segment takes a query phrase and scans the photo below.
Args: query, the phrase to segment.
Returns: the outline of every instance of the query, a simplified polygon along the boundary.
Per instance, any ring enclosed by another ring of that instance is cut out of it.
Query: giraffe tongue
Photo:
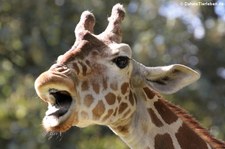
[[[63,116],[66,112],[67,114],[67,112],[69,108],[68,106],[68,108],[64,107],[56,108],[58,107],[53,106],[51,107],[49,107],[46,113],[47,116],[54,116],[58,117]]]

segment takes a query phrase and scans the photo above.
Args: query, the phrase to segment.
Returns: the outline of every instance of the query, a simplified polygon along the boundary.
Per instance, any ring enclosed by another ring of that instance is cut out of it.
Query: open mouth
[[[48,107],[45,113],[45,115],[42,121],[42,125],[46,131],[51,132],[63,132],[71,128],[77,118],[77,114],[75,108],[75,102],[76,104],[75,95],[74,82],[70,77],[63,73],[52,70],[50,70],[41,74],[35,81],[35,82],[34,86],[38,96],[46,103],[47,103]]]
[[[54,89],[49,89],[49,93],[51,97],[51,101],[49,103],[48,109],[46,113],[46,116],[52,116],[56,118],[59,118],[65,115],[68,111],[72,103],[72,98],[70,94],[66,91],[61,91]]]

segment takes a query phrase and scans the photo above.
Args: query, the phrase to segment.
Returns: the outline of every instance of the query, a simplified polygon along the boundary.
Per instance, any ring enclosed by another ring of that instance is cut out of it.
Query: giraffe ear
[[[197,72],[186,66],[178,64],[176,64],[172,65],[159,67],[145,67],[144,74],[146,76],[144,76],[147,81],[147,85],[148,84],[154,89],[159,92],[167,94],[171,94],[194,82],[200,78],[200,74]]]

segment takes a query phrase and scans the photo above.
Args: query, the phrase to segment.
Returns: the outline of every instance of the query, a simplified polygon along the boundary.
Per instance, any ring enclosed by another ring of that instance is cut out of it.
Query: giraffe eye
[[[118,57],[117,57],[112,60],[113,62],[114,63],[121,69],[125,68],[128,64],[129,62],[129,58],[125,56],[120,56]]]

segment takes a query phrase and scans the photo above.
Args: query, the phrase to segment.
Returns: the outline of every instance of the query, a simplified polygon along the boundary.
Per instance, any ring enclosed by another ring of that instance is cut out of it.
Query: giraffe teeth
[[[67,107],[60,107],[49,105],[48,109],[45,114],[47,115],[45,116],[54,116],[58,117],[62,116],[67,113],[68,109]]]
[[[45,114],[46,115],[48,116],[51,115],[59,110],[60,110],[60,109],[56,107],[49,104],[48,109]]]

